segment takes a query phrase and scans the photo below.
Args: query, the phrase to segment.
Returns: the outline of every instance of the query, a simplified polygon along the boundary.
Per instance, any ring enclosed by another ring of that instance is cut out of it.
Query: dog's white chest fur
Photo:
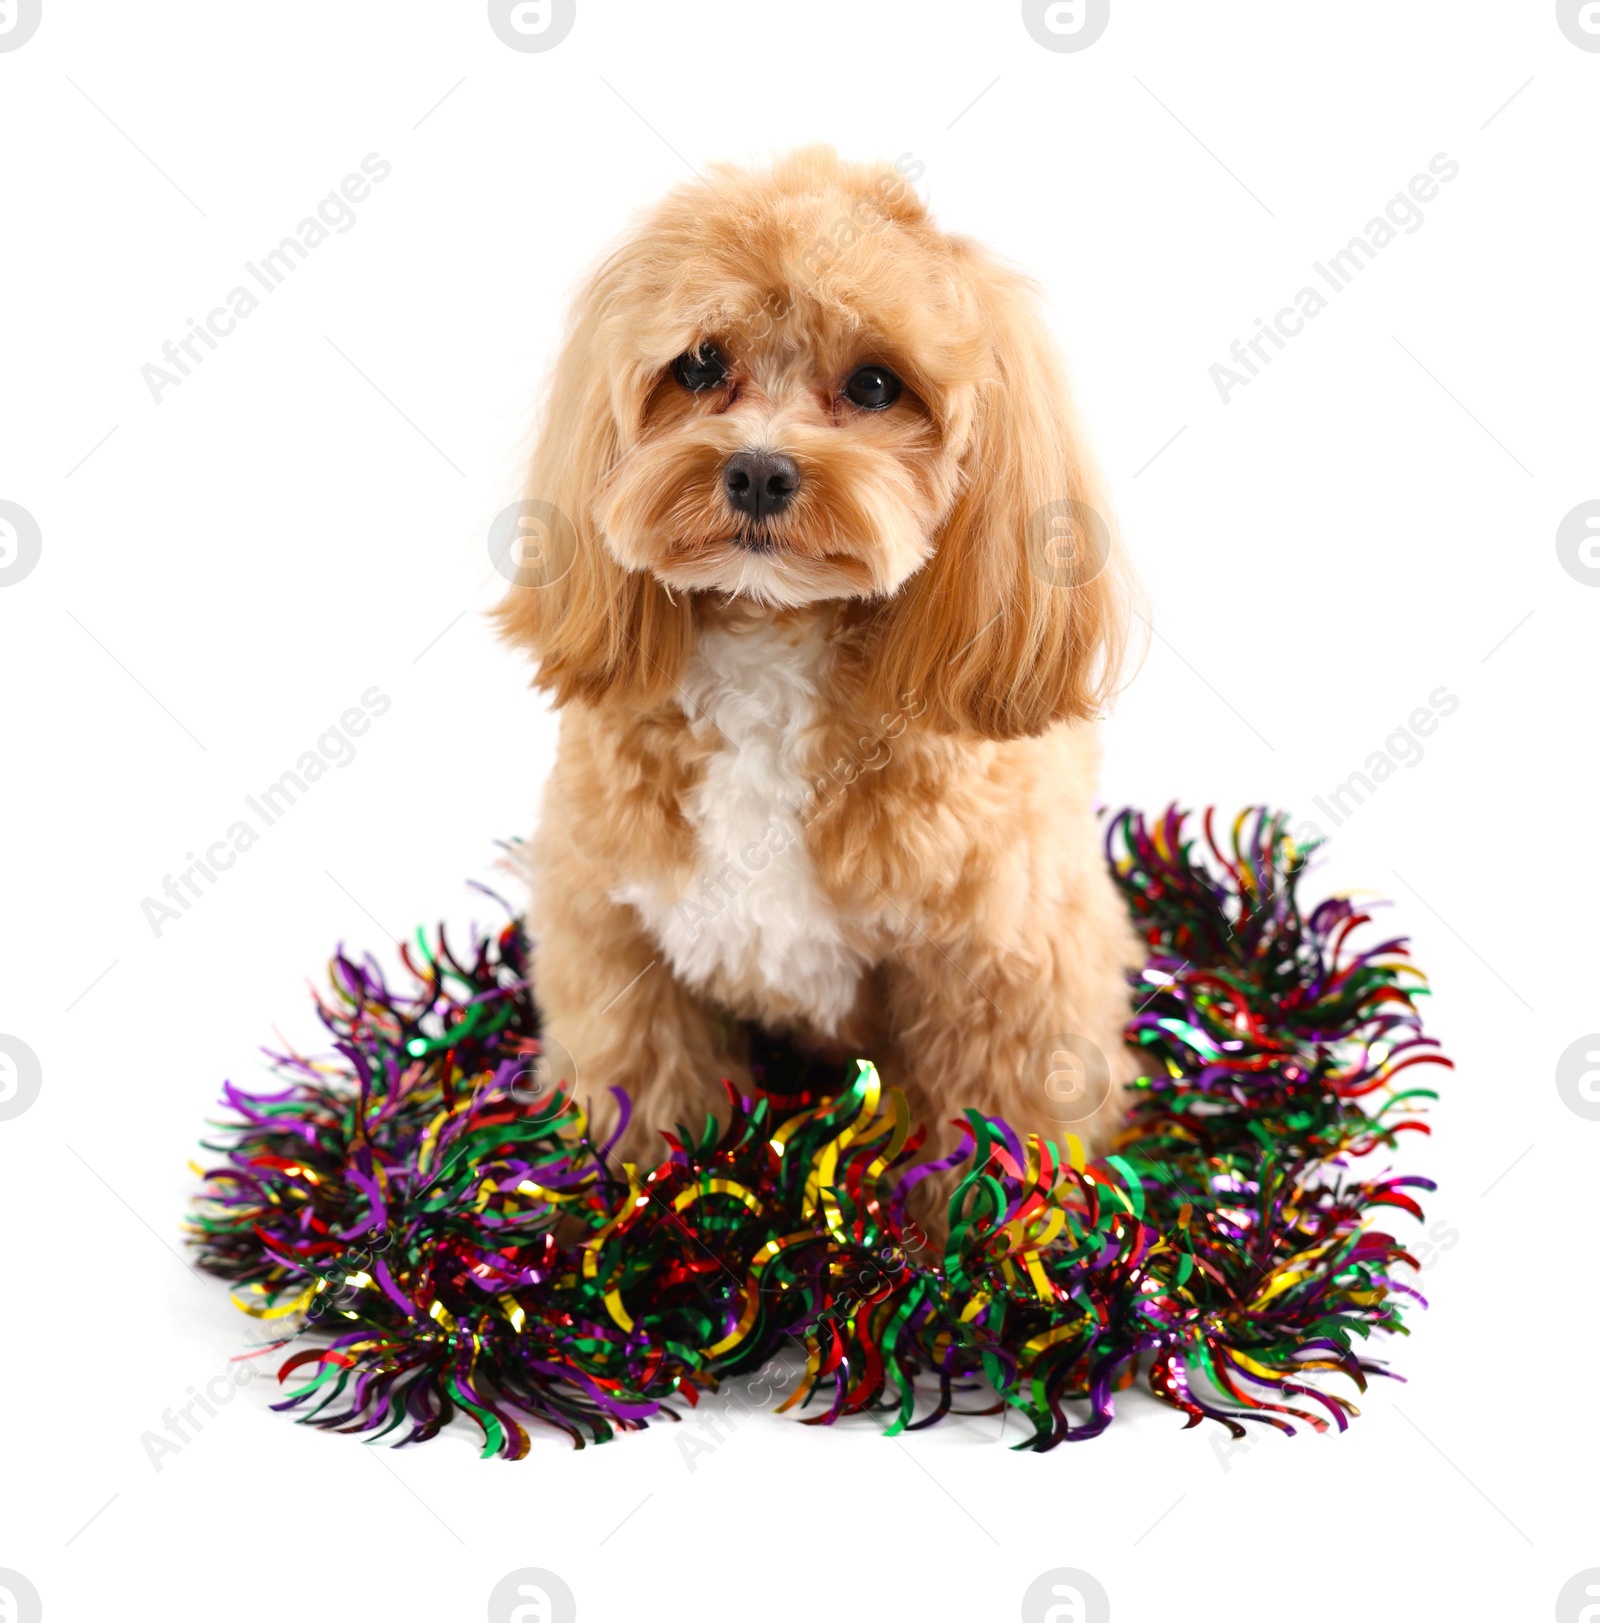
[[[817,715],[819,685],[827,670],[830,651],[820,626],[800,633],[758,623],[704,632],[681,686],[686,712],[696,727],[722,742],[685,810],[697,836],[698,872],[678,897],[638,884],[621,887],[613,897],[633,906],[684,983],[701,987],[719,974],[737,985],[758,977],[766,986],[801,1005],[821,1032],[832,1033],[855,1004],[863,959],[848,945],[839,914],[821,888],[803,838],[811,800],[804,753],[805,734]]]

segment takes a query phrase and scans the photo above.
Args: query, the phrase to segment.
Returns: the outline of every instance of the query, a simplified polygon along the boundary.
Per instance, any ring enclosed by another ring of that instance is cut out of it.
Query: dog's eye
[[[885,367],[871,364],[859,368],[846,383],[846,396],[861,409],[876,411],[885,410],[899,398],[903,386],[897,376]]]
[[[708,346],[682,354],[672,364],[673,375],[680,385],[691,392],[703,392],[721,384],[726,378],[727,370],[723,360],[714,348]]]

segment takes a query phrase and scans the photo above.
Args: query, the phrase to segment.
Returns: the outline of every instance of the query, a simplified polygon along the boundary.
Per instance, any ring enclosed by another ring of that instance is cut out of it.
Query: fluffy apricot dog
[[[831,1054],[871,1057],[945,1149],[958,1140],[950,1118],[972,1105],[1030,1131],[1103,1150],[1120,1119],[1131,1063],[1121,1041],[1136,943],[1101,858],[1093,805],[1098,756],[1094,722],[1114,683],[1124,637],[1123,573],[1096,476],[1079,438],[1061,366],[1029,283],[971,241],[938,230],[901,172],[809,148],[762,172],[723,167],[669,195],[584,285],[555,371],[527,486],[514,584],[498,611],[502,630],[536,657],[538,682],[561,708],[560,748],[530,852],[536,996],[603,1130],[619,1084],[634,1103],[620,1155],[651,1159],[661,1131],[726,1109],[720,1078],[747,1081],[744,1021]]]

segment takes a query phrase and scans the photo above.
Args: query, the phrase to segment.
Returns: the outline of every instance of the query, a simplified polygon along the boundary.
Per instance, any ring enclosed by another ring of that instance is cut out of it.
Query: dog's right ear
[[[493,613],[501,636],[530,650],[538,663],[534,683],[552,693],[558,706],[577,699],[594,704],[611,697],[646,703],[674,691],[691,644],[692,614],[686,595],[675,601],[648,572],[624,570],[607,548],[594,519],[594,501],[601,484],[622,453],[623,433],[616,413],[623,408],[601,342],[612,263],[601,270],[581,295],[548,391],[523,503],[504,514],[490,537],[491,556],[513,585]]]

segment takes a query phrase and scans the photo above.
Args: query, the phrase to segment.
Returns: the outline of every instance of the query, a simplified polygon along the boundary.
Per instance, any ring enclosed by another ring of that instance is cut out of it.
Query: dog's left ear
[[[957,242],[958,262],[988,327],[989,364],[974,401],[962,453],[963,483],[928,564],[883,608],[875,663],[880,699],[889,708],[919,704],[932,727],[1003,740],[1038,733],[1055,721],[1095,716],[1117,686],[1126,630],[1125,575],[1109,507],[1080,439],[1061,364],[1030,284],[990,260],[975,244]]]

